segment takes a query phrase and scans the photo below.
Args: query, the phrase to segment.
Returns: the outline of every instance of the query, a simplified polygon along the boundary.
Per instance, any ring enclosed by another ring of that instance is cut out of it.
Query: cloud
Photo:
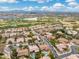
[[[66,0],[66,2],[67,2],[69,7],[75,8],[75,7],[79,6],[79,4],[75,1],[77,0]]]
[[[66,11],[67,10],[69,12],[79,12],[77,8],[67,7]]]
[[[75,3],[75,0],[71,0],[73,1],[71,3],[70,0],[69,0],[68,5],[67,5],[60,3],[55,3],[54,5],[50,7],[50,11],[53,11],[58,12],[56,11],[63,12],[79,12],[78,9],[79,9],[79,5],[76,1]]]
[[[25,1],[29,1],[27,0],[22,0]]]
[[[18,7],[13,8],[4,6],[5,7],[1,6],[0,7],[0,11],[7,11],[18,10],[30,11],[36,10],[37,7],[27,6],[29,7],[24,7],[16,8]]]
[[[40,10],[43,11],[49,11],[49,7],[47,6],[43,6],[43,8],[42,6]]]
[[[46,2],[46,0],[37,0],[38,3],[42,3]]]
[[[22,8],[22,10],[27,11],[31,11],[35,10],[35,8],[31,6],[27,7]]]
[[[28,1],[40,3],[43,3],[51,1],[53,0],[22,0],[24,1]]]
[[[0,11],[5,11],[18,10],[31,11],[43,11],[56,12],[77,12],[79,9],[79,5],[76,5],[75,3],[72,3],[71,2],[71,6],[68,6],[65,5],[61,3],[56,3],[50,6],[28,6],[17,8],[19,7],[13,7],[15,8],[9,7],[1,7],[0,5]],[[74,5],[75,4],[75,7],[73,7],[75,8],[71,7],[72,5],[72,4]]]
[[[0,6],[0,11],[7,11],[18,10],[23,10],[20,8],[13,8],[5,6]]]
[[[74,2],[76,0],[66,0],[66,2]]]
[[[54,9],[59,9],[65,7],[63,4],[59,3],[55,3],[53,6]]]
[[[4,7],[0,6],[0,11],[9,11],[9,7]]]
[[[13,0],[0,0],[0,3],[6,2],[9,3],[15,3],[16,2],[17,3],[19,1]]]
[[[79,11],[79,5],[74,8],[77,9],[78,9]]]
[[[60,3],[55,3],[54,5],[50,6],[44,6],[39,9],[42,11],[49,11],[51,12],[54,11],[52,12],[57,11],[64,11],[66,7],[64,7],[66,6]]]
[[[67,4],[71,7],[75,7],[79,5],[79,4],[75,2],[71,2]]]

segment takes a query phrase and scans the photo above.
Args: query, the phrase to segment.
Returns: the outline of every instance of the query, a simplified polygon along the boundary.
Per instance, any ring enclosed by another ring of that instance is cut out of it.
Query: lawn
[[[54,47],[58,42],[56,39],[51,39],[50,42]]]
[[[77,51],[79,54],[79,47],[77,47]]]

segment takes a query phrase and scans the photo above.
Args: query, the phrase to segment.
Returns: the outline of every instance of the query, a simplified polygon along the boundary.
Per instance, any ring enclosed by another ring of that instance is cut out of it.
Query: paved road
[[[48,45],[54,55],[55,58],[58,58],[58,54],[56,52],[54,48],[55,47],[51,45],[51,44],[46,37],[43,38],[44,40]]]
[[[71,46],[72,52],[70,53],[75,54],[79,54],[77,50],[77,46]]]

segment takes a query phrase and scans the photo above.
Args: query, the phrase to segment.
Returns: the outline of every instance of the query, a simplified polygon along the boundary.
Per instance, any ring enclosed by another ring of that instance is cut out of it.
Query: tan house
[[[60,42],[58,43],[68,43],[70,42],[66,39],[64,38],[63,38],[56,39]]]
[[[79,40],[78,39],[74,39],[71,41],[75,44],[79,45]]]
[[[79,54],[75,55],[71,55],[67,57],[63,58],[66,59],[79,59]]]
[[[19,53],[16,55],[20,57],[21,56],[28,56],[29,54],[29,52],[27,48],[23,49],[25,48],[17,48],[17,52]]]
[[[66,44],[57,44],[56,46],[59,51],[60,52],[64,52],[66,48],[67,49],[68,49],[68,45]]]
[[[31,52],[35,51],[33,52],[39,52],[39,50],[38,46],[34,45],[29,45],[28,48],[29,46],[29,51]]]
[[[52,59],[48,56],[44,56],[40,58],[38,59]]]
[[[9,38],[6,40],[6,44],[8,44],[10,42],[15,43],[14,39],[15,40],[14,38]]]
[[[24,38],[22,37],[19,37],[19,39],[18,37],[16,41],[17,43],[24,42]]]
[[[41,48],[39,49],[44,50],[49,50],[49,49],[48,45],[44,44],[38,46]]]

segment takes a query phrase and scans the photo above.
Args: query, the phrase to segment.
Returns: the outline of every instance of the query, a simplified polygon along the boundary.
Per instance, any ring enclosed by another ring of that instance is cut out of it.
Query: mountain
[[[77,15],[78,17],[79,13],[77,12],[54,12],[42,11],[30,11],[18,10],[12,10],[10,11],[0,11],[0,14],[22,14],[20,13],[25,14],[42,14],[55,15],[67,15],[65,16],[70,15],[75,15],[76,16]]]

